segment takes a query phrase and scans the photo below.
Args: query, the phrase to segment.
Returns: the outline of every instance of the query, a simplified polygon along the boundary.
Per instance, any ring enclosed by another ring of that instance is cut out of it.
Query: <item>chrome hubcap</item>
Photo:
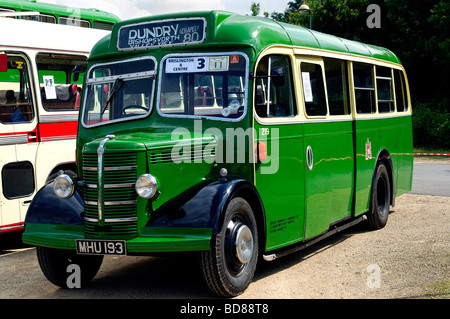
[[[251,230],[245,225],[241,225],[237,232],[235,244],[236,250],[236,254],[240,262],[244,264],[248,263],[251,259],[253,252],[253,236]]]

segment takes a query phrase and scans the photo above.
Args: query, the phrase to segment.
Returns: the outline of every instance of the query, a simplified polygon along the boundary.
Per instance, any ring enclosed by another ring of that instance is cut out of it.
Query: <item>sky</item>
[[[213,10],[226,10],[241,14],[251,14],[251,2],[260,3],[260,15],[262,16],[264,12],[284,12],[289,0],[190,0],[98,0],[38,0],[38,2],[58,4],[66,6],[85,8],[94,8],[112,13],[123,19],[127,19],[159,14],[166,13],[188,11]]]

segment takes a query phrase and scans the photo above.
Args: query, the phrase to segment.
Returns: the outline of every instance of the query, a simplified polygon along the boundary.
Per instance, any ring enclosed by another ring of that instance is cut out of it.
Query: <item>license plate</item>
[[[126,255],[126,241],[106,240],[76,240],[76,246],[77,254],[90,255]]]

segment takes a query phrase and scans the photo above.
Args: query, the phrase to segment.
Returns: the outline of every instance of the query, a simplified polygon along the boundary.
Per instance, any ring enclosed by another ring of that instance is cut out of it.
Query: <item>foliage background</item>
[[[304,2],[310,7],[312,14],[312,29],[345,38],[386,47],[394,52],[400,59],[406,69],[410,86],[413,109],[413,131],[414,145],[418,147],[450,149],[450,89],[449,85],[450,65],[450,1],[445,0],[308,0],[295,0],[289,2],[284,12],[263,13],[267,16],[275,20],[309,27],[309,14],[297,10]],[[367,7],[371,4],[379,5],[381,13],[381,28],[369,28],[366,22],[373,11],[367,12]],[[250,9],[253,15],[259,14],[259,3],[254,2]]]

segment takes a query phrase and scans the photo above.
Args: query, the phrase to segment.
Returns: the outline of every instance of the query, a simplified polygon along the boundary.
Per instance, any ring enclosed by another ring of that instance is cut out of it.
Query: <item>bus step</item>
[[[333,229],[322,235],[305,243],[302,243],[298,245],[292,246],[286,249],[279,252],[267,255],[263,255],[263,259],[267,261],[271,261],[288,255],[304,249],[311,246],[316,243],[330,236],[342,231],[359,223],[367,219],[367,215],[363,215],[347,223]]]

